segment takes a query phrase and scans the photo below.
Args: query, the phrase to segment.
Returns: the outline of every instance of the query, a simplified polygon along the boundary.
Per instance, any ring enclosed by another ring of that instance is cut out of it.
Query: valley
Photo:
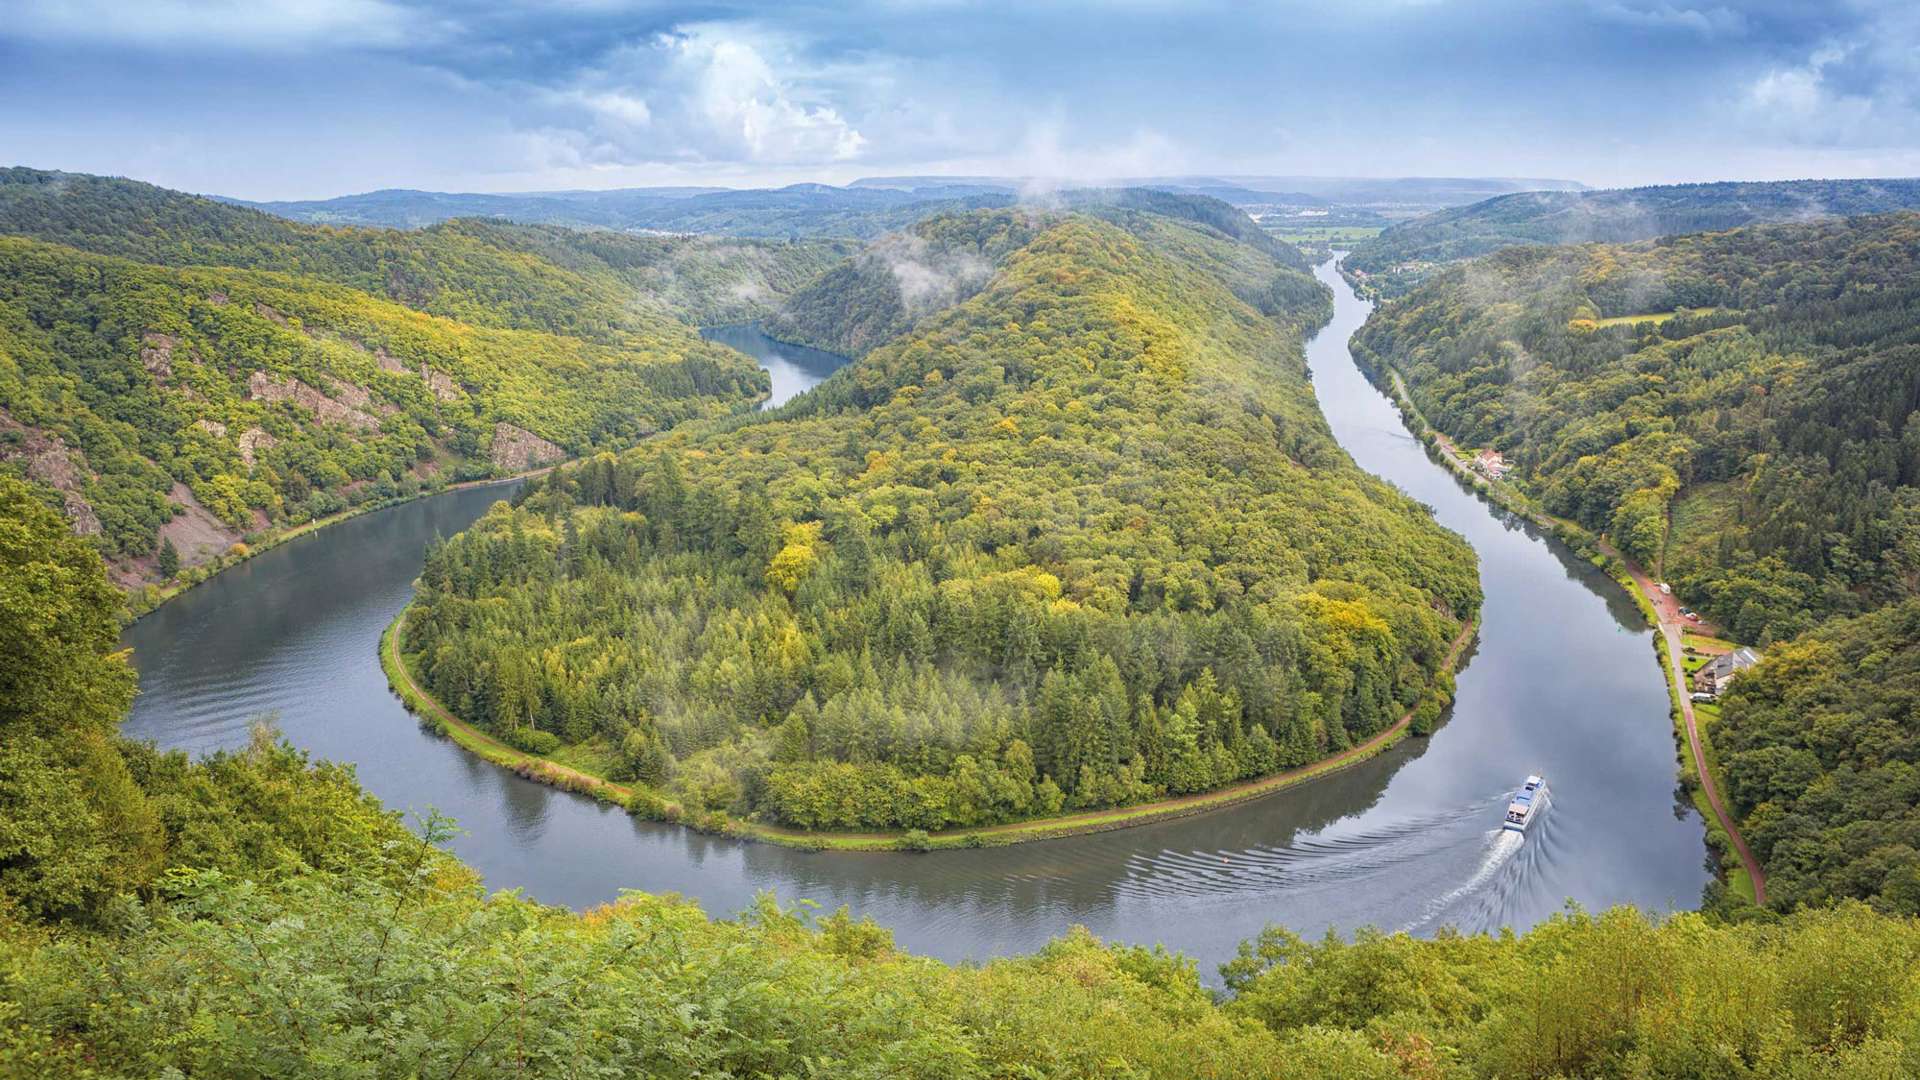
[[[166,605],[129,631],[143,686],[126,731],[200,753],[246,745],[250,716],[273,714],[289,739],[327,759],[355,762],[361,781],[390,806],[420,812],[434,806],[464,825],[451,848],[496,887],[521,887],[540,900],[588,908],[633,887],[694,897],[715,914],[742,910],[763,890],[875,918],[909,950],[956,961],[1030,952],[1073,923],[1115,940],[1166,944],[1212,967],[1272,919],[1301,930],[1525,926],[1554,915],[1569,896],[1595,908],[1630,902],[1652,911],[1694,907],[1704,886],[1700,818],[1674,803],[1673,738],[1648,632],[1612,580],[1484,501],[1429,459],[1347,354],[1344,342],[1369,311],[1328,266],[1317,272],[1335,294],[1334,318],[1307,346],[1316,397],[1334,434],[1359,465],[1398,484],[1474,544],[1486,595],[1476,637],[1457,677],[1456,701],[1431,737],[1407,739],[1330,777],[1202,815],[1036,844],[902,856],[796,850],[633,819],[616,806],[523,779],[426,730],[390,693],[374,643],[407,601],[425,542],[475,521],[500,491],[450,494],[383,511],[266,554]],[[1556,786],[1554,810],[1518,854],[1491,846],[1501,791],[1529,771],[1544,771]],[[1583,660],[1543,683],[1536,674],[1572,654]]]

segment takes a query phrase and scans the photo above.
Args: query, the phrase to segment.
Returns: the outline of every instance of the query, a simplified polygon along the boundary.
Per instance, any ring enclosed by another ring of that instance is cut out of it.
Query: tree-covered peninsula
[[[1306,381],[1299,337],[1325,308],[1326,295],[1292,268],[1200,221],[1120,208],[1114,214],[991,212],[939,226],[940,233],[973,236],[998,265],[972,295],[932,313],[777,414],[686,430],[558,472],[429,554],[403,637],[413,665],[440,702],[509,742],[640,786],[653,812],[743,816],[806,829],[942,829],[1195,793],[1327,756],[1384,730],[1410,711],[1429,725],[1446,700],[1441,665],[1479,601],[1473,556],[1420,506],[1357,469],[1330,436]],[[1264,315],[1235,292],[1295,298]]]

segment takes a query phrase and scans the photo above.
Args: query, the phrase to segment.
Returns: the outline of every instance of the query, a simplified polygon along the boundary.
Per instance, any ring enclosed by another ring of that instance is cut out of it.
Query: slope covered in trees
[[[745,356],[702,342],[691,329],[663,320],[656,336],[624,335],[619,346],[537,331],[476,327],[422,314],[350,289],[285,275],[233,270],[152,267],[15,238],[0,238],[0,461],[45,486],[81,530],[127,567],[170,546],[189,566],[207,559],[243,535],[274,525],[301,522],[367,499],[410,493],[425,484],[512,472],[598,447],[621,446],[686,419],[729,411],[765,392],[765,376]]]
[[[664,440],[564,471],[430,554],[406,638],[429,687],[448,707],[528,749],[566,745],[698,814],[746,814],[806,828],[944,828],[1199,791],[1322,757],[1378,732],[1417,705],[1428,722],[1440,707],[1435,677],[1461,624],[1479,605],[1473,558],[1420,507],[1356,469],[1330,436],[1305,381],[1299,322],[1318,319],[1326,296],[1276,319],[1234,296],[1227,273],[1259,261],[1266,280],[1283,271],[1258,252],[1190,222],[1129,211],[1122,227],[1082,214],[1019,219],[1001,213],[944,227],[992,238],[1030,232],[976,295],[927,318],[777,414]]]
[[[1155,949],[1104,945],[1077,931],[1030,956],[955,967],[899,953],[883,929],[839,915],[817,918],[764,901],[733,921],[714,921],[686,903],[636,893],[584,914],[539,906],[510,891],[486,896],[474,873],[437,849],[443,821],[414,834],[355,787],[349,770],[313,764],[264,738],[247,751],[193,762],[115,738],[133,683],[117,644],[117,601],[97,557],[18,481],[0,475],[0,1046],[0,1076],[537,1076],[1212,1077],[1245,1075],[1352,1080],[1541,1076],[1691,1080],[1700,1077],[1897,1078],[1920,1069],[1920,925],[1855,906],[1766,924],[1724,925],[1690,914],[1656,925],[1630,911],[1564,916],[1523,935],[1417,939],[1368,933],[1311,944],[1274,927],[1223,969],[1230,1001],[1203,988],[1192,963]]]
[[[95,536],[127,584],[203,564],[254,533],[452,480],[496,475],[598,448],[620,447],[686,419],[734,410],[766,392],[766,378],[746,357],[699,339],[694,325],[754,319],[845,253],[840,243],[645,236],[464,220],[417,232],[301,226],[257,211],[124,180],[17,168],[0,170],[0,242],[0,463],[41,483],[84,533]]]
[[[1003,259],[1030,240],[1046,218],[1032,207],[995,213],[941,214],[884,237],[790,295],[763,327],[773,337],[856,357],[912,328],[918,321],[967,299],[986,285]],[[1311,276],[1311,267],[1298,250],[1270,236],[1230,205],[1210,197],[1134,188],[1068,191],[1054,198],[1062,206],[1133,229],[1147,228],[1151,218],[1172,219],[1197,227],[1183,234],[1160,231],[1164,243],[1180,242],[1184,258],[1207,265],[1235,294],[1261,312],[1300,320],[1329,303],[1324,290]]]
[[[456,220],[418,231],[320,227],[291,222],[256,210],[121,179],[10,167],[0,170],[0,233],[30,237],[87,251],[167,266],[218,266],[279,271],[351,287],[426,312],[488,327],[533,329],[618,344],[628,335],[652,338],[669,317],[699,324],[759,317],[783,295],[840,257],[842,249],[832,242],[730,241],[712,238],[641,236],[512,225],[496,221]]]
[[[1743,641],[1758,643],[1797,635],[1828,614],[1855,612],[1916,593],[1920,582],[1920,317],[1920,215],[1890,215],[1811,225],[1769,226],[1630,246],[1511,250],[1441,276],[1405,299],[1381,308],[1356,338],[1358,354],[1379,373],[1390,364],[1406,377],[1415,403],[1437,428],[1468,444],[1501,449],[1549,510],[1607,534],[1636,560],[1665,568],[1667,579]]]
[[[1770,891],[1784,907],[1854,897],[1899,914],[1920,915],[1920,601],[1909,601],[1858,618],[1838,620],[1770,651],[1764,662],[1737,680],[1725,701],[1715,739],[1744,835],[1766,862]]]
[[[1770,902],[1782,907],[1852,896],[1912,914],[1920,900],[1914,751],[1920,720],[1912,705],[1920,557],[1920,216],[1902,213],[1809,225],[1767,226],[1633,245],[1511,249],[1446,273],[1377,312],[1355,339],[1355,352],[1383,379],[1402,373],[1418,408],[1436,428],[1469,445],[1498,447],[1546,509],[1606,535],[1743,642],[1769,646],[1766,660],[1736,682],[1712,735],[1740,828],[1768,870]]]
[[[1685,184],[1601,191],[1534,191],[1501,196],[1461,207],[1440,210],[1382,231],[1378,236],[1358,242],[1342,267],[1367,290],[1388,298],[1404,294],[1443,266],[1508,247],[1539,244],[1626,243],[1670,235],[1725,230],[1752,224],[1798,222],[1920,208],[1920,179],[1689,183]]]

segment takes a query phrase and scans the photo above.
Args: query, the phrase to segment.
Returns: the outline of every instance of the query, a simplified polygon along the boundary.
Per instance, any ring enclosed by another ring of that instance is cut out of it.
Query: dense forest
[[[1742,832],[1766,864],[1770,891],[1784,907],[1854,897],[1903,915],[1920,913],[1920,604],[1910,600],[1858,618],[1837,620],[1805,636],[1777,646],[1730,690],[1715,737]]]
[[[313,227],[131,181],[24,169],[0,170],[0,235],[0,278],[0,463],[33,479],[110,558],[122,583],[169,579],[269,530],[456,480],[498,475],[600,448],[621,447],[687,419],[737,410],[766,392],[766,377],[746,356],[700,340],[695,325],[757,318],[846,252],[843,244],[632,235],[464,220],[417,232]]]
[[[475,873],[440,851],[450,825],[430,818],[414,832],[360,791],[348,769],[310,762],[261,731],[251,748],[194,762],[114,735],[134,682],[117,640],[120,602],[97,555],[18,479],[0,477],[0,1077],[263,1076],[465,1077],[528,1076],[1213,1077],[1249,1075],[1347,1080],[1579,1076],[1601,1078],[1901,1078],[1920,1070],[1920,925],[1853,905],[1738,926],[1687,913],[1658,924],[1630,910],[1561,916],[1523,935],[1412,937],[1371,933],[1313,943],[1273,927],[1222,969],[1227,997],[1204,988],[1192,963],[1157,949],[1102,944],[1077,930],[1032,955],[957,967],[902,954],[874,924],[763,902],[722,922],[681,901],[636,893],[583,914],[537,905],[514,891],[487,895]]]
[[[775,308],[786,293],[842,257],[845,248],[836,241],[750,241],[590,232],[480,220],[455,220],[427,229],[339,228],[299,224],[255,210],[122,179],[17,168],[0,169],[0,234],[24,236],[87,251],[165,266],[217,266],[278,271],[354,288],[419,310],[479,326],[532,329],[616,344],[626,335],[656,336],[669,315],[700,325],[757,318]]]
[[[482,328],[421,314],[353,290],[288,276],[245,271],[152,267],[20,239],[0,238],[0,458],[36,481],[124,568],[170,548],[186,566],[203,561],[250,532],[320,517],[366,499],[408,494],[426,485],[515,471],[601,446],[620,446],[689,418],[728,411],[765,392],[765,375],[744,356],[702,342],[690,329],[667,330],[645,348],[633,334],[619,347],[538,331]]]
[[[1920,215],[1889,215],[1810,225],[1756,227],[1630,246],[1514,249],[1455,270],[1376,313],[1356,339],[1356,354],[1381,374],[1389,364],[1406,378],[1416,404],[1434,426],[1469,445],[1502,449],[1547,509],[1607,535],[1636,560],[1665,569],[1666,578],[1743,642],[1761,643],[1798,634],[1828,615],[1858,612],[1920,591],[1920,303]]]
[[[1466,444],[1501,449],[1544,508],[1610,537],[1621,550],[1655,569],[1738,641],[1768,646],[1768,659],[1734,685],[1713,736],[1741,829],[1768,869],[1772,904],[1782,907],[1856,896],[1908,914],[1920,909],[1920,825],[1914,817],[1918,717],[1912,671],[1920,650],[1920,312],[1920,215],[1895,214],[1808,225],[1763,226],[1633,245],[1510,249],[1448,272],[1377,312],[1355,339],[1355,352],[1381,379],[1404,375],[1415,403],[1433,425]]]
[[[1329,435],[1304,379],[1300,323],[1323,318],[1326,294],[1270,319],[1234,295],[1233,276],[1268,282],[1292,271],[1196,222],[1127,210],[1120,226],[1087,215],[991,213],[935,225],[984,251],[1024,236],[977,295],[932,315],[776,414],[675,436],[562,471],[429,554],[405,641],[429,688],[452,709],[526,749],[567,755],[663,795],[665,813],[748,815],[807,829],[945,828],[1195,792],[1319,758],[1373,735],[1416,707],[1430,725],[1445,696],[1435,677],[1479,595],[1470,551],[1412,502],[1356,469]]]
[[[1356,243],[1342,267],[1362,291],[1389,298],[1403,295],[1445,265],[1509,247],[1540,244],[1623,243],[1772,222],[1786,223],[1920,208],[1920,179],[1688,183],[1684,184],[1600,191],[1532,191],[1501,196],[1461,207],[1438,210]]]
[[[940,214],[878,239],[862,252],[796,290],[764,324],[765,331],[776,338],[855,357],[909,330],[920,320],[963,301],[983,289],[1004,258],[1031,240],[1046,215],[1030,207],[998,213]],[[1081,189],[1058,194],[1057,206],[1137,229],[1146,217],[1171,218],[1196,227],[1182,246],[1182,257],[1208,266],[1237,296],[1265,314],[1310,321],[1309,312],[1330,311],[1328,294],[1311,276],[1311,267],[1298,250],[1268,235],[1232,206],[1210,197],[1155,189]],[[1162,233],[1163,242],[1172,242],[1177,234]]]

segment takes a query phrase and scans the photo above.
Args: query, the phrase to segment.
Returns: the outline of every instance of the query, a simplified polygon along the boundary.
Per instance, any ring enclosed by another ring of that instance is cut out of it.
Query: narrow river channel
[[[496,888],[518,888],[543,901],[580,906],[611,900],[623,889],[684,893],[718,916],[739,912],[762,890],[876,918],[908,949],[956,961],[1031,950],[1077,923],[1114,940],[1163,944],[1197,958],[1206,975],[1270,921],[1310,935],[1368,925],[1427,933],[1447,924],[1471,930],[1529,925],[1576,901],[1591,908],[1627,902],[1658,910],[1696,905],[1707,879],[1702,821],[1676,793],[1676,751],[1650,637],[1628,598],[1602,574],[1461,487],[1403,428],[1394,409],[1355,369],[1345,345],[1368,311],[1327,264],[1317,273],[1337,293],[1335,318],[1308,346],[1316,392],[1338,438],[1360,464],[1422,500],[1478,550],[1486,595],[1482,627],[1449,717],[1430,739],[1412,739],[1360,766],[1256,802],[1158,825],[1007,848],[916,855],[811,853],[721,839],[638,821],[589,800],[523,781],[422,730],[389,693],[375,655],[379,632],[406,602],[427,540],[462,529],[508,488],[459,491],[354,519],[268,552],[169,603],[127,631],[143,689],[125,732],[198,753],[244,744],[251,718],[272,714],[289,740],[321,757],[354,762],[364,786],[396,809],[450,813],[466,830],[452,846]],[[1497,831],[1503,797],[1531,770],[1549,777],[1554,803],[1523,839]],[[757,353],[750,335],[728,343]]]

